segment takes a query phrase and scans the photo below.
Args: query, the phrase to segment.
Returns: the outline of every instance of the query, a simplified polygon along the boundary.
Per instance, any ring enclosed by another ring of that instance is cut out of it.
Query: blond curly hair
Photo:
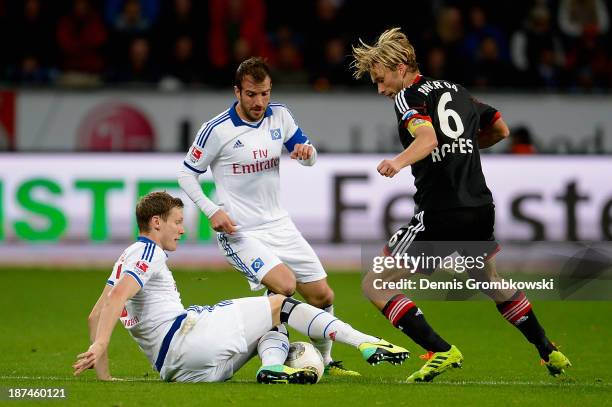
[[[351,64],[351,68],[354,70],[353,74],[356,79],[360,79],[365,73],[369,73],[375,64],[379,63],[391,70],[395,70],[399,64],[403,63],[413,72],[419,71],[414,48],[405,35],[398,26],[385,31],[378,38],[375,45],[368,45],[359,38],[359,45],[352,47],[354,60]]]

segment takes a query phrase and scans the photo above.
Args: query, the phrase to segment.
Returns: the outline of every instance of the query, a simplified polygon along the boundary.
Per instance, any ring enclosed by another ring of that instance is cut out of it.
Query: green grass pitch
[[[249,363],[229,382],[213,384],[162,383],[123,327],[117,325],[110,348],[111,373],[125,382],[97,383],[92,371],[76,379],[70,374],[75,355],[88,348],[86,317],[109,276],[107,271],[11,269],[0,269],[2,322],[0,334],[0,404],[16,406],[27,405],[129,406],[134,405],[198,406],[243,405],[302,406],[331,405],[348,406],[424,405],[567,406],[612,405],[612,353],[609,346],[612,330],[612,302],[538,302],[533,305],[551,339],[560,344],[574,365],[563,380],[551,378],[540,364],[536,352],[517,331],[501,318],[492,304],[485,301],[444,302],[430,301],[419,304],[430,322],[442,335],[461,349],[465,357],[464,367],[442,375],[433,383],[406,385],[401,382],[423,363],[418,357],[422,350],[390,325],[360,294],[358,273],[330,273],[330,283],[336,293],[336,314],[359,329],[405,346],[412,352],[411,358],[401,366],[383,365],[372,367],[363,362],[357,351],[343,344],[334,345],[334,357],[364,375],[357,379],[323,378],[319,384],[312,386],[259,385],[253,380],[258,364],[257,357]],[[213,304],[223,299],[252,295],[242,277],[235,272],[174,272],[185,307],[191,304]],[[30,400],[6,400],[8,388],[63,387],[67,389],[67,399],[52,401]],[[291,340],[304,340],[301,336],[293,332]]]

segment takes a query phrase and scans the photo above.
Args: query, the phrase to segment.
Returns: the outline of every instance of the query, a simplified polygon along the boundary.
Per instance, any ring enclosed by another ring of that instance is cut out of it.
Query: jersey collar
[[[263,117],[260,122],[255,125],[251,124],[245,122],[241,119],[236,111],[236,107],[239,102],[235,101],[229,110],[230,117],[235,127],[242,126],[246,126],[254,128],[258,128],[263,121]],[[272,110],[269,105],[264,112],[264,118],[271,116],[273,114]]]
[[[156,243],[152,240],[144,236],[139,236],[138,235],[137,240],[144,243],[152,243],[156,245]]]
[[[417,75],[413,81],[409,86],[409,87],[415,84],[416,84],[422,80],[423,76],[421,74],[417,74]]]
[[[157,246],[157,243],[150,239],[144,236],[138,236],[137,239],[137,241],[145,243],[152,243]],[[167,259],[168,257],[168,253],[167,253],[164,251],[163,251],[166,256]]]

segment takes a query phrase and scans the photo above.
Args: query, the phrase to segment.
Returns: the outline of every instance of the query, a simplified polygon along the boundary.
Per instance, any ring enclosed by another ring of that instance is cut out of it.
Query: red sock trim
[[[519,297],[514,301],[512,301],[500,311],[503,317],[510,322],[514,324],[520,323],[521,318],[527,314],[532,308],[532,306],[527,298],[524,293],[521,292]]]
[[[409,299],[404,295],[398,295],[393,298],[391,303],[387,306],[385,311],[385,315],[390,322],[395,326],[396,326],[404,315],[412,308],[417,305]]]

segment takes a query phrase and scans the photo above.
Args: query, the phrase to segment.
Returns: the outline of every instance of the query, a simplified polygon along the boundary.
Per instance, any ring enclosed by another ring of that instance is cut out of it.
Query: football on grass
[[[302,369],[308,369],[317,373],[317,382],[320,380],[324,372],[324,364],[323,359],[320,353],[311,343],[305,342],[294,342],[290,344],[288,356],[286,361],[286,365],[293,368]]]

